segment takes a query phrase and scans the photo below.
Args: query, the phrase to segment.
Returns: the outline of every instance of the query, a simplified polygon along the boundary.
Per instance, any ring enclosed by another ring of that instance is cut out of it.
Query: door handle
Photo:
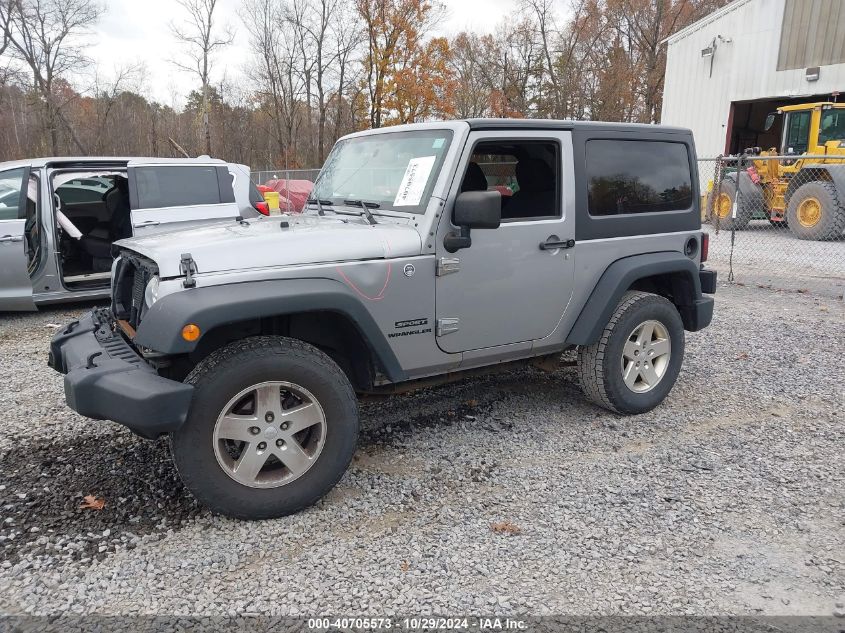
[[[4,235],[6,236],[0,237],[0,242],[22,242],[23,240],[23,236]]]
[[[550,236],[547,240],[539,245],[540,250],[546,250],[567,249],[575,246],[575,239],[564,240],[560,240],[555,236]]]
[[[160,225],[160,221],[150,220],[148,220],[143,222],[132,225],[136,228],[141,228],[151,226],[156,226]]]

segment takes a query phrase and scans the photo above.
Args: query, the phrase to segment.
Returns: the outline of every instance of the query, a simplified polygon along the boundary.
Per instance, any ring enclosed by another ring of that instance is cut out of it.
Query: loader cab
[[[771,128],[777,114],[784,116],[780,152],[784,155],[817,154],[828,154],[827,143],[836,142],[837,146],[845,142],[845,104],[824,102],[782,107],[767,117],[766,129]]]

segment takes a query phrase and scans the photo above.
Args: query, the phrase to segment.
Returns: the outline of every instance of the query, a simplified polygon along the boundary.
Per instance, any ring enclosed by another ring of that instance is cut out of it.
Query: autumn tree
[[[338,137],[358,129],[441,118],[487,116],[657,121],[661,106],[667,37],[729,0],[512,0],[512,10],[493,31],[450,34],[434,28],[443,8],[436,0],[243,0],[240,14],[248,32],[251,57],[245,82],[229,81],[213,76],[214,56],[232,35],[221,23],[219,0],[179,0],[188,17],[177,26],[186,55],[178,62],[200,80],[183,105],[157,103],[127,68],[106,74],[86,57],[87,36],[101,11],[95,0],[0,0],[0,161],[42,154],[82,153],[177,156],[169,139],[199,138],[195,145],[220,156],[259,169],[317,167]]]
[[[210,79],[212,58],[215,51],[230,44],[234,38],[234,30],[229,24],[220,32],[215,29],[215,12],[218,0],[175,0],[189,15],[182,24],[171,23],[171,31],[179,43],[183,45],[185,61],[172,61],[176,66],[198,77],[201,83],[202,107],[201,117],[203,130],[205,153],[210,155],[212,150],[210,119]]]
[[[659,120],[666,63],[666,47],[663,41],[676,31],[708,14],[725,4],[725,0],[607,0],[606,11],[618,35],[618,40],[626,47],[634,69],[635,88],[639,103],[635,119],[641,122],[654,123]]]
[[[454,82],[458,87],[453,92],[453,105],[455,117],[464,118],[484,117],[490,115],[490,100],[492,89],[490,79],[481,63],[486,44],[481,36],[474,33],[462,32],[454,37],[451,44],[451,53],[449,62]]]
[[[376,128],[386,124],[413,121],[433,113],[447,113],[452,111],[452,105],[442,100],[452,93],[451,72],[448,66],[449,46],[444,40],[424,41],[424,34],[433,28],[442,15],[442,5],[426,0],[356,0],[357,10],[364,24],[367,49],[363,59],[369,100],[370,126]]]
[[[0,31],[4,34],[5,44],[15,58],[24,64],[31,74],[34,89],[43,102],[44,127],[49,139],[50,152],[57,156],[60,152],[59,135],[60,127],[66,131],[77,151],[83,154],[88,152],[63,112],[68,104],[57,89],[65,78],[83,68],[88,63],[84,51],[83,38],[96,22],[101,9],[99,4],[93,0],[5,0],[0,13]],[[65,95],[76,93],[64,91]]]

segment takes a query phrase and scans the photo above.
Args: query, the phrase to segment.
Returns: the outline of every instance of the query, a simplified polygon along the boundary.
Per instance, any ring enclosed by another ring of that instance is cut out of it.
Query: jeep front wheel
[[[633,414],[648,412],[662,402],[672,388],[679,374],[683,358],[685,342],[683,324],[676,307],[664,297],[639,291],[629,291],[622,298],[597,342],[591,345],[578,347],[578,365],[583,391],[589,400],[616,413]]]
[[[257,337],[238,341],[218,350],[202,361],[186,379],[195,389],[191,410],[183,427],[171,435],[171,449],[178,472],[186,486],[198,500],[216,512],[237,518],[260,519],[277,517],[293,513],[312,504],[327,493],[343,475],[354,453],[358,431],[357,400],[349,380],[333,360],[315,347],[294,339],[279,337]]]

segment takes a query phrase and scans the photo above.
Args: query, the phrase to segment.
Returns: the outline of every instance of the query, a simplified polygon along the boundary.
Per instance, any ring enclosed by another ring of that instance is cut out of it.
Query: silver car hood
[[[181,255],[190,253],[196,264],[198,274],[246,269],[357,260],[378,259],[419,255],[421,251],[421,240],[418,232],[404,219],[378,219],[378,224],[371,225],[357,216],[294,216],[275,216],[240,222],[232,221],[211,226],[126,239],[115,243],[120,247],[132,250],[154,261],[158,265],[160,278],[179,277]]]

